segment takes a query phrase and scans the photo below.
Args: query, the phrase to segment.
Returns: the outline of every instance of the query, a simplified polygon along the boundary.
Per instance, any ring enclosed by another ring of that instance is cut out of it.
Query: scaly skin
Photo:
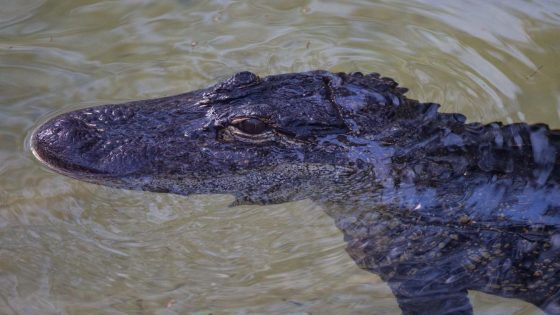
[[[230,193],[237,197],[236,204],[267,204],[309,198],[321,204],[345,235],[349,253],[359,266],[379,275],[389,283],[404,314],[471,314],[472,310],[467,295],[467,290],[478,290],[497,295],[522,299],[540,307],[549,314],[560,314],[560,213],[560,174],[556,157],[560,147],[560,132],[543,125],[466,123],[463,114],[438,113],[439,104],[423,103],[404,97],[406,90],[391,79],[374,74],[364,75],[313,71],[260,78],[250,72],[242,72],[225,81],[204,89],[170,97],[76,110],[51,119],[37,130],[32,139],[33,153],[51,169],[73,178],[107,186],[186,195],[196,193]]]

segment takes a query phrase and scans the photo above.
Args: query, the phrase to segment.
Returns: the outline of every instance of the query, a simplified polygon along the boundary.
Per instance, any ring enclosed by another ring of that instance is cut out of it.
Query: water
[[[330,218],[308,200],[273,206],[247,206],[230,208],[231,196],[199,196],[185,197],[115,190],[83,183],[51,173],[34,160],[27,146],[28,135],[37,125],[58,113],[91,105],[170,95],[206,86],[239,70],[249,70],[262,75],[316,69],[343,71],[381,72],[411,89],[410,97],[442,103],[442,111],[465,113],[471,121],[543,122],[560,129],[560,5],[550,1],[362,1],[342,4],[334,1],[144,1],[92,1],[0,0],[0,231],[0,314],[217,314],[272,313],[309,314],[392,314],[400,312],[388,287],[375,276],[359,269],[344,251],[345,244]],[[470,292],[476,314],[540,314],[536,308],[523,302]]]

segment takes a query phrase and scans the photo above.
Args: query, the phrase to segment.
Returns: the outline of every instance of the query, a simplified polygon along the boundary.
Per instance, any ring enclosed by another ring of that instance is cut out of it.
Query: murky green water
[[[291,1],[194,1],[178,0],[94,1],[0,0],[0,314],[240,314],[253,313],[326,314],[392,314],[400,312],[388,287],[375,276],[357,268],[344,251],[343,237],[323,211],[308,200],[275,206],[227,207],[232,200],[229,196],[201,196],[185,197],[115,190],[83,183],[51,173],[34,160],[25,142],[30,133],[40,122],[61,112],[90,105],[170,95],[206,86],[239,70],[250,70],[262,75],[314,69],[373,72],[393,77],[411,89],[410,96],[426,101],[442,102],[444,111],[464,112],[470,120],[544,122],[560,129],[560,3],[553,1]],[[532,314],[540,312],[526,303],[475,293],[470,294],[477,314]]]

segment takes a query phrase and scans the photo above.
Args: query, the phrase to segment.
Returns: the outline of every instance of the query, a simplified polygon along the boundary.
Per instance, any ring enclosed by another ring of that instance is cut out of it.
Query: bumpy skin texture
[[[391,79],[371,74],[313,71],[278,75],[261,78],[249,72],[242,72],[211,87],[171,97],[81,109],[55,117],[36,130],[32,141],[34,154],[52,169],[78,179],[108,186],[187,195],[193,193],[230,193],[237,197],[236,204],[277,203],[306,198],[321,203],[343,233],[348,244],[347,251],[360,267],[380,275],[391,287],[403,312],[407,314],[471,314],[472,310],[467,295],[467,290],[478,290],[497,295],[522,299],[538,306],[550,314],[560,314],[560,196],[557,154],[560,148],[560,132],[543,125],[466,123],[463,114],[438,113],[439,104],[423,103],[404,97],[406,90]]]

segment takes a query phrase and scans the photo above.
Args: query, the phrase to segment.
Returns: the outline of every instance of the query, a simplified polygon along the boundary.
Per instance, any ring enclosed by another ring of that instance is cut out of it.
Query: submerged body
[[[38,129],[32,139],[34,154],[48,166],[61,173],[78,179],[108,186],[187,195],[194,193],[230,193],[237,197],[236,204],[267,204],[309,198],[321,204],[345,235],[350,256],[363,268],[380,275],[391,287],[403,312],[407,314],[468,314],[472,312],[466,290],[478,290],[497,295],[522,299],[537,305],[550,314],[560,314],[560,172],[556,156],[560,146],[560,133],[544,125],[467,123],[463,114],[438,113],[439,104],[423,103],[404,97],[406,90],[391,79],[371,74],[312,71],[259,78],[250,72],[242,72],[225,81],[204,89],[165,98],[89,108],[66,113],[52,119]]]

